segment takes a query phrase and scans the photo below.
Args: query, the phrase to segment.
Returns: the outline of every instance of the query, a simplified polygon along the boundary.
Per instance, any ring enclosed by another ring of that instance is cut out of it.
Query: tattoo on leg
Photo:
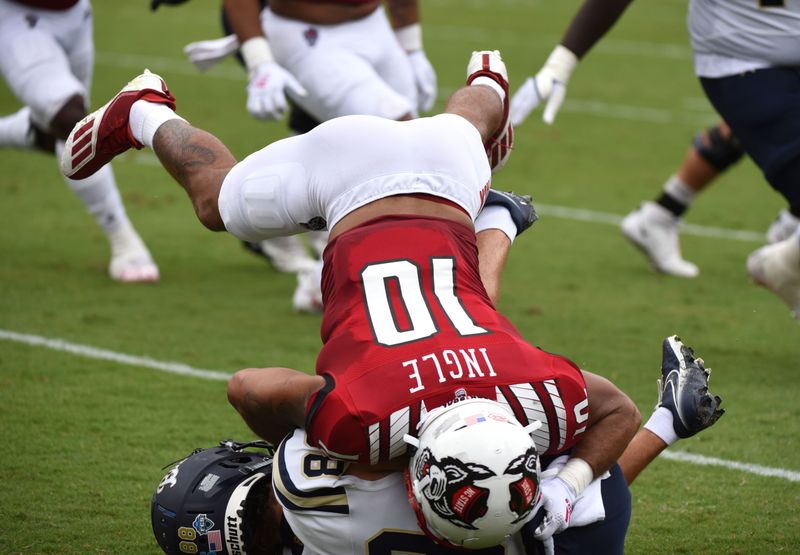
[[[155,149],[163,165],[182,185],[187,186],[191,175],[206,168],[214,167],[218,160],[217,154],[208,145],[208,134],[180,121],[165,123],[158,131],[154,142]]]

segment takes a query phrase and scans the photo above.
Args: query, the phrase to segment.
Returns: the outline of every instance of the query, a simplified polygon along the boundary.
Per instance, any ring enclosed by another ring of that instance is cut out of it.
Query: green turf
[[[0,154],[0,255],[0,328],[228,372],[247,366],[280,365],[311,370],[319,343],[318,318],[293,314],[289,300],[295,281],[243,252],[233,237],[208,233],[195,219],[186,197],[146,151],[124,155],[114,166],[127,209],[160,264],[163,279],[157,286],[124,286],[105,278],[109,250],[101,233],[59,177],[54,160],[35,153],[3,150]],[[516,243],[510,258],[500,306],[530,341],[613,379],[635,400],[646,417],[653,405],[662,338],[679,332],[714,368],[713,388],[724,397],[728,413],[713,430],[673,448],[727,460],[800,471],[800,409],[797,401],[798,329],[779,300],[748,282],[743,261],[759,242],[683,236],[684,254],[702,267],[698,280],[682,280],[653,274],[614,226],[559,218],[544,210],[542,220]],[[228,436],[249,437],[225,399],[224,382],[178,376],[0,340],[0,423],[5,441],[0,459],[0,543],[6,553],[158,553],[149,531],[149,499],[165,465],[191,450]],[[540,123],[540,112],[518,129],[516,151],[495,186],[533,194],[538,203],[623,215],[654,195],[680,161],[696,129],[716,120],[693,75],[685,28],[685,1],[635,2],[623,22],[585,59],[570,84],[567,100],[553,128]],[[733,470],[658,459],[633,485],[634,517],[628,540],[629,553],[794,553],[800,544],[800,483]],[[217,36],[217,0],[196,0],[182,7],[149,13],[144,2],[95,1],[97,61],[92,102],[96,108],[145,66],[164,75],[177,96],[180,114],[221,137],[239,157],[286,133],[283,123],[258,123],[244,112],[244,76],[231,61],[202,76],[180,54],[185,42]],[[502,48],[514,88],[541,66],[579,2],[431,0],[423,3],[426,45],[444,93],[460,86],[471,49]],[[694,205],[686,220],[690,223],[762,232],[783,204],[747,160],[726,175]],[[7,87],[0,86],[0,114],[20,107]]]

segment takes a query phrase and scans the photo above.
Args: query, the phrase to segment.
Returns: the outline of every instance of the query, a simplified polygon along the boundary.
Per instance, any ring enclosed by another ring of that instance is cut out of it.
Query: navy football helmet
[[[226,555],[252,555],[271,551],[261,547],[263,540],[256,537],[264,519],[271,490],[272,447],[264,441],[241,443],[225,440],[216,447],[196,450],[187,457],[174,464],[158,485],[151,504],[152,528],[159,546],[168,554],[188,553]]]

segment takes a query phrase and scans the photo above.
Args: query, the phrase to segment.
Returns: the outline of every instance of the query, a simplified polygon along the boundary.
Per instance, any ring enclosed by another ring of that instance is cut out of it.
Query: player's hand
[[[418,95],[418,109],[423,112],[431,111],[437,96],[437,77],[433,67],[422,49],[410,52],[408,54],[414,75],[416,83]]]
[[[183,49],[184,52],[195,67],[201,71],[205,71],[236,51],[239,47],[239,43],[235,35],[232,34],[222,38],[192,42],[186,45]]]
[[[307,93],[300,83],[287,71],[275,62],[265,62],[256,66],[250,73],[250,79],[247,89],[248,96],[247,101],[247,111],[257,119],[270,120],[280,119],[288,109],[288,103],[285,92],[290,92],[295,96],[303,98]]]
[[[520,125],[537,106],[546,101],[543,119],[548,125],[552,124],[564,100],[568,81],[578,62],[578,58],[568,49],[560,45],[551,53],[545,64],[536,75],[527,79],[516,93],[512,97],[510,109],[510,118],[514,126]]]
[[[543,522],[534,530],[534,538],[543,542],[551,538],[555,534],[562,532],[568,528],[576,494],[565,481],[557,477],[545,478],[541,483],[542,505],[546,513]]]

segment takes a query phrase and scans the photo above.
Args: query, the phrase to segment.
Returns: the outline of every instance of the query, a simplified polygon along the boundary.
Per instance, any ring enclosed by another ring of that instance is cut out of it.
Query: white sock
[[[500,97],[501,101],[505,101],[506,94],[502,87],[494,80],[487,76],[483,75],[475,78],[470,84],[470,86],[475,85],[483,85],[488,86],[495,90]]]
[[[129,123],[132,135],[136,140],[145,145],[152,148],[153,139],[156,132],[161,125],[170,120],[177,119],[185,121],[167,106],[163,104],[150,102],[143,100],[138,100],[132,105],[129,116]]]
[[[500,229],[513,242],[517,233],[517,229],[508,210],[501,206],[490,206],[482,209],[475,220],[474,225],[476,234],[481,231],[489,229]]]
[[[97,223],[104,231],[109,236],[118,230],[121,226],[131,226],[118,190],[111,165],[105,165],[94,174],[85,179],[80,180],[64,179],[70,188],[79,198],[87,210],[95,219]],[[56,141],[56,160],[60,159],[64,146],[64,142]]]
[[[108,235],[111,247],[112,257],[133,251],[138,251],[149,252],[143,241],[128,219],[122,225],[118,226],[116,230]]]
[[[673,416],[669,409],[662,407],[658,407],[650,417],[644,427],[652,432],[665,442],[668,446],[674,444],[679,438],[675,432],[673,425]]]
[[[697,191],[696,191],[690,187],[676,175],[672,175],[665,183],[663,187],[663,191],[685,206],[689,206],[693,202],[697,195]]]

